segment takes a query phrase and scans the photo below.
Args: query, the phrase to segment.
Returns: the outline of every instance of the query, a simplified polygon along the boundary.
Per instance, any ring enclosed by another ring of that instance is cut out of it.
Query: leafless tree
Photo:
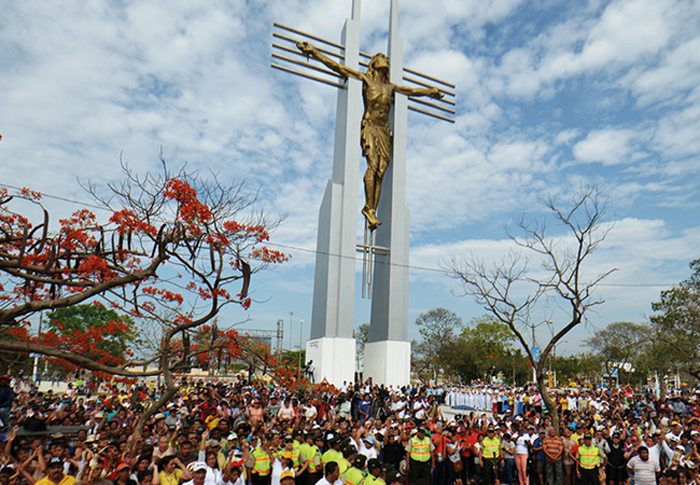
[[[555,427],[559,430],[559,420],[556,405],[548,391],[546,373],[548,359],[556,345],[566,334],[585,321],[590,309],[605,302],[595,291],[601,281],[617,269],[606,269],[594,276],[587,275],[591,256],[604,240],[613,225],[602,222],[606,209],[600,190],[593,188],[583,188],[566,205],[553,198],[548,199],[546,206],[556,226],[564,229],[564,235],[550,235],[547,222],[527,221],[522,217],[516,222],[515,231],[507,230],[509,236],[519,249],[491,267],[475,257],[452,257],[447,265],[450,275],[463,283],[465,294],[471,296],[501,322],[507,324],[525,351],[534,369],[538,387]],[[552,337],[543,348],[537,361],[526,336],[532,327],[546,322],[552,326]],[[558,322],[550,322],[548,317],[536,320],[535,315],[541,314],[542,309],[539,304],[554,299],[565,307],[565,316]],[[530,263],[532,259],[542,262],[538,270],[531,270]]]

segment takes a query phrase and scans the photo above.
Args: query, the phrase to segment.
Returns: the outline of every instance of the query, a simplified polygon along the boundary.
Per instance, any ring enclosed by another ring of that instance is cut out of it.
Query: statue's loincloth
[[[361,131],[361,145],[364,157],[368,157],[373,149],[380,159],[390,160],[392,144],[392,136],[389,126],[376,126],[369,123],[363,119]]]

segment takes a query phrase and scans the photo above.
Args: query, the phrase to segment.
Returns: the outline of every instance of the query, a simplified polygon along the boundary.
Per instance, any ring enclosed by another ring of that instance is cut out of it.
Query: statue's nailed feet
[[[366,206],[361,210],[366,219],[370,230],[374,230],[383,223],[377,218],[375,210]]]

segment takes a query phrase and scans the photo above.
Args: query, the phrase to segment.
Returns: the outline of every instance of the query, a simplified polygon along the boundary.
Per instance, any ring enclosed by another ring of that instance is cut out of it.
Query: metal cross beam
[[[324,45],[318,51],[344,62],[344,46],[278,23],[274,23],[272,62],[271,67],[280,70],[339,88],[345,88],[345,80],[337,74],[318,63],[311,63],[296,47],[296,43],[305,40],[310,40]],[[428,101],[409,96],[408,110],[427,115],[447,122],[454,123],[455,85],[439,79],[408,68],[403,68],[403,81],[413,85],[425,88],[437,88],[445,96],[441,99],[432,99]],[[371,59],[371,55],[360,51],[360,57],[367,60]],[[368,68],[368,61],[360,61],[361,66]]]

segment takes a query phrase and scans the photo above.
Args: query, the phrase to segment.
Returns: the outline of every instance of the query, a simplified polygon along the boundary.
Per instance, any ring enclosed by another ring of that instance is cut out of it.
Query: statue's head
[[[389,75],[390,65],[389,59],[384,53],[378,53],[371,57],[368,68],[368,73],[371,75],[375,73],[383,77],[387,80],[389,79]]]

